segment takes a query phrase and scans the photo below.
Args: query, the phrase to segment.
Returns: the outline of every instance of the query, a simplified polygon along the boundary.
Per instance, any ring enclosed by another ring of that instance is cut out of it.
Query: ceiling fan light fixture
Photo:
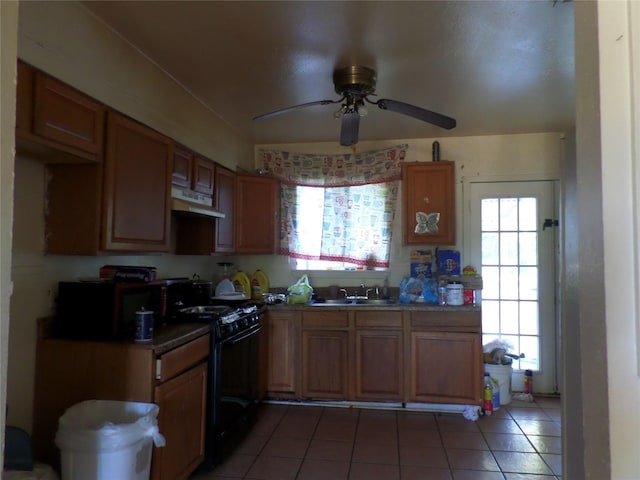
[[[356,110],[350,110],[345,112],[342,118],[342,124],[340,138],[340,145],[345,146],[351,146],[358,143],[359,120],[360,116]]]
[[[347,110],[347,107],[344,103],[343,105],[339,105],[341,106],[333,113],[335,119],[341,119],[343,115]]]

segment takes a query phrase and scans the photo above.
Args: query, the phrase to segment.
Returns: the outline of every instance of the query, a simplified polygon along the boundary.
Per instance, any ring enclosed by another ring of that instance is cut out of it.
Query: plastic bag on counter
[[[399,288],[399,299],[400,303],[438,303],[438,299],[437,290],[438,286],[436,280],[429,278],[404,277],[400,283]]]
[[[290,304],[303,304],[309,302],[313,293],[313,289],[309,283],[307,275],[305,274],[295,283],[288,288],[288,295],[287,302]]]

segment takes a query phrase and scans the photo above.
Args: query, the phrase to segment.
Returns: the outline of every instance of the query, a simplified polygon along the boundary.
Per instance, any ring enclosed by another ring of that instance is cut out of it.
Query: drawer
[[[319,328],[326,329],[347,329],[349,326],[349,316],[348,312],[342,311],[316,311],[312,312],[303,312],[302,329],[308,329],[312,328],[315,329]]]
[[[156,365],[156,378],[161,381],[165,381],[187,370],[207,358],[210,353],[210,335],[207,334],[172,350],[158,357]]]
[[[459,332],[480,333],[482,321],[480,312],[433,311],[417,312],[410,312],[410,324],[412,329],[427,329],[431,330],[435,329],[444,331]]]
[[[355,312],[355,322],[356,328],[369,327],[377,327],[402,328],[402,312],[398,311],[367,311],[365,312]]]

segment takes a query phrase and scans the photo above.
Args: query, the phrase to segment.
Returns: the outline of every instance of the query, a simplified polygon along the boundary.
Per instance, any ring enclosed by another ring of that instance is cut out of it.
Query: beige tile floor
[[[481,417],[476,422],[467,420],[460,414],[440,414],[394,410],[381,410],[293,405],[266,404],[261,407],[257,424],[230,458],[210,472],[196,472],[190,480],[237,479],[276,480],[540,480],[562,479],[560,399],[544,397],[529,403],[513,400],[489,417]]]

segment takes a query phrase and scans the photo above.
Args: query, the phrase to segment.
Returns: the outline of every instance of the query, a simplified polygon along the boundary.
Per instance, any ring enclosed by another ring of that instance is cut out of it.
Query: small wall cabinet
[[[18,71],[16,113],[16,142],[18,151],[25,152],[50,162],[66,162],[77,163],[99,161],[103,153],[105,115],[106,111],[105,106],[67,85],[37,70],[22,62],[18,62]]]
[[[236,213],[235,231],[236,241],[236,254],[271,254],[276,253],[277,242],[276,237],[279,233],[279,185],[277,179],[266,176],[242,174],[236,174],[236,193],[235,197]]]
[[[402,165],[403,187],[403,204],[404,216],[403,240],[405,245],[455,245],[456,240],[455,231],[455,177],[454,162],[447,161],[437,162],[407,162]]]
[[[214,179],[215,163],[191,151],[185,147],[178,145],[174,145],[173,156],[173,163],[172,184],[208,196],[212,196],[214,191]]]

